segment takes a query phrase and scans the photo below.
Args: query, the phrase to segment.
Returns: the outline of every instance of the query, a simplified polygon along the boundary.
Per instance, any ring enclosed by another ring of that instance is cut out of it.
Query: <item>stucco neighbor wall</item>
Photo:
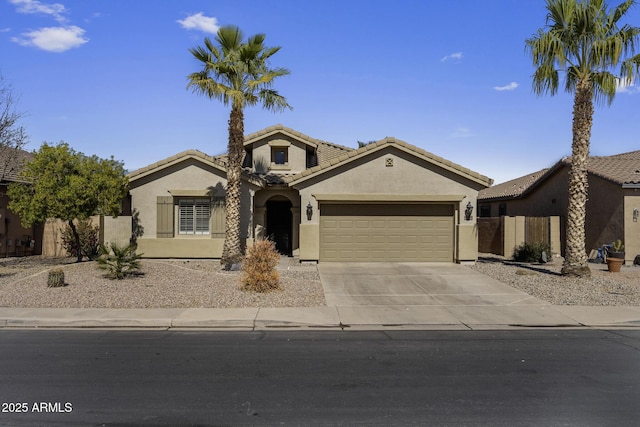
[[[477,231],[474,231],[476,211],[471,221],[464,221],[464,211],[467,204],[476,205],[477,192],[484,187],[480,184],[466,179],[455,173],[446,170],[392,146],[388,146],[363,158],[356,159],[344,165],[292,186],[299,190],[301,207],[311,203],[314,213],[312,219],[308,220],[305,215],[301,215],[300,256],[311,257],[319,257],[319,222],[322,206],[313,195],[320,194],[355,194],[364,196],[371,195],[391,195],[399,197],[424,196],[444,197],[457,196],[460,201],[454,203],[455,218],[454,222],[455,234],[454,245],[457,249],[453,255],[456,261],[477,259]]]
[[[62,236],[63,230],[67,227],[68,223],[65,221],[58,219],[52,218],[47,220],[44,226],[42,254],[45,257],[67,257],[69,255],[62,245]],[[90,218],[92,226],[100,226],[100,216],[96,215]],[[99,235],[102,233],[99,230]]]
[[[126,246],[130,244],[132,229],[132,216],[106,217],[102,216],[99,220],[100,224],[100,241],[105,244],[110,243],[115,243],[120,246]]]

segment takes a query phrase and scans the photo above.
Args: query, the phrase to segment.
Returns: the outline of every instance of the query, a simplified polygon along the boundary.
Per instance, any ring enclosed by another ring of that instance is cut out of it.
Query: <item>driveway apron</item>
[[[354,324],[370,322],[373,316],[381,324],[460,324],[464,325],[483,324],[534,324],[543,326],[554,325],[578,325],[575,321],[554,310],[550,304],[475,271],[467,266],[450,263],[324,263],[317,264],[325,294],[327,305],[337,307],[342,319],[348,319]]]

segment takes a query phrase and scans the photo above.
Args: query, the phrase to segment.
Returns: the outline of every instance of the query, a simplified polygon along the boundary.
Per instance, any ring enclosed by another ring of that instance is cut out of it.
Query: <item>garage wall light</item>
[[[306,210],[307,220],[310,221],[311,221],[313,214],[313,208],[310,202],[309,202],[307,206],[306,205]]]
[[[469,201],[466,206],[465,213],[465,219],[466,221],[470,221],[472,219],[472,215],[473,207]]]
[[[638,222],[638,218],[640,215],[639,210],[638,208],[634,208],[633,213],[633,220],[634,222]]]

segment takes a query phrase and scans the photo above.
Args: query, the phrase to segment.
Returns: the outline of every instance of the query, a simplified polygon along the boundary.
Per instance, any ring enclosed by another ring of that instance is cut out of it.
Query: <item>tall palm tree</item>
[[[204,47],[199,46],[189,50],[192,55],[203,64],[203,69],[188,76],[188,87],[195,92],[223,102],[225,106],[232,105],[228,125],[228,147],[225,238],[221,262],[226,268],[239,261],[242,255],[240,241],[240,178],[242,167],[244,132],[244,108],[260,103],[266,110],[281,111],[290,107],[285,98],[272,88],[275,78],[290,74],[286,68],[269,68],[269,58],[279,51],[280,47],[264,47],[265,34],[259,34],[249,37],[245,42],[243,32],[236,26],[227,26],[219,29],[215,38],[216,45],[207,37],[204,41]]]
[[[536,69],[533,78],[533,89],[536,94],[548,93],[555,95],[558,89],[560,72],[564,74],[566,92],[574,94],[572,137],[572,158],[569,176],[569,200],[564,264],[562,270],[563,275],[586,276],[590,275],[585,245],[585,221],[588,181],[587,166],[594,109],[593,103],[606,100],[610,105],[619,86],[631,84],[640,75],[640,55],[634,55],[635,44],[639,42],[640,28],[627,25],[619,25],[620,20],[634,4],[636,0],[628,0],[611,10],[603,0],[547,0],[547,25],[526,41],[526,45],[531,54]],[[619,75],[612,73],[620,65]]]

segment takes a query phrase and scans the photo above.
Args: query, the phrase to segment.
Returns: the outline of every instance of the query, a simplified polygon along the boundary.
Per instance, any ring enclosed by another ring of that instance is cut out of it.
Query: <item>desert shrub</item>
[[[88,220],[78,220],[76,224],[76,229],[80,238],[80,248],[77,244],[70,226],[67,223],[62,230],[62,245],[69,255],[76,258],[79,254],[92,260],[98,256],[99,252],[99,227],[92,225],[91,220],[87,219]]]
[[[248,250],[242,265],[243,272],[242,281],[244,289],[256,292],[267,292],[272,290],[279,289],[279,274],[275,269],[280,259],[280,255],[276,250],[274,242],[267,240],[257,240]]]
[[[550,254],[549,249],[549,245],[545,243],[537,243],[524,243],[517,247],[514,251],[513,255],[513,259],[520,262],[541,262],[542,258],[542,252],[546,252],[547,256]]]
[[[135,274],[139,270],[141,265],[140,260],[142,254],[136,254],[137,245],[133,244],[126,246],[121,246],[115,243],[111,243],[107,246],[103,244],[100,248],[100,255],[97,259],[99,269],[107,270],[107,276],[113,279],[123,280],[127,275]]]
[[[65,286],[65,282],[64,271],[61,269],[56,269],[48,272],[48,276],[47,285],[49,287],[61,287]]]

